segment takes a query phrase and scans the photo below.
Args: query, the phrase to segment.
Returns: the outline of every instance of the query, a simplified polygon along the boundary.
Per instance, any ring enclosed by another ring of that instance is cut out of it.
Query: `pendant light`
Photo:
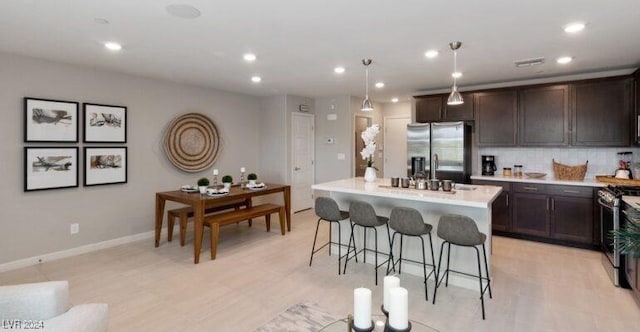
[[[361,111],[368,112],[373,111],[373,105],[369,98],[368,93],[368,84],[369,68],[368,66],[372,63],[372,59],[363,59],[362,62],[366,69],[366,83],[365,87],[366,91],[365,98],[362,103],[361,110]]]
[[[454,77],[454,83],[452,89],[452,91],[449,96],[447,102],[448,105],[460,105],[464,103],[464,101],[461,95],[458,91],[457,86],[457,79],[455,74]],[[449,43],[449,46],[454,53],[454,73],[457,73],[457,50],[461,47],[461,42],[458,41]]]

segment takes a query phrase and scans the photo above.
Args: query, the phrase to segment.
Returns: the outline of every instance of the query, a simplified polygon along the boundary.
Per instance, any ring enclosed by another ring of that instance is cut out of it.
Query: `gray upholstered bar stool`
[[[490,280],[486,256],[485,243],[487,236],[479,231],[474,220],[465,216],[452,214],[444,215],[440,218],[437,233],[438,237],[444,240],[441,246],[437,274],[440,278],[436,284],[436,288],[434,292],[433,303],[435,304],[437,290],[443,279],[445,279],[445,286],[448,286],[448,282],[449,272],[452,272],[478,278],[479,284],[483,320],[485,319],[484,294],[488,288],[490,299],[492,296],[491,291]],[[478,268],[478,276],[449,269],[450,254],[451,244],[466,247],[473,247],[476,252]],[[440,274],[440,270],[443,252],[445,243],[447,246],[447,267],[443,274]],[[476,247],[481,245],[484,257],[484,264],[486,273],[486,277],[482,277],[482,272],[479,249]],[[483,287],[483,279],[487,283]]]
[[[378,265],[378,242],[377,227],[385,225],[387,230],[389,248],[391,243],[390,236],[389,226],[387,222],[388,218],[376,215],[374,208],[369,203],[361,201],[353,201],[350,205],[349,212],[351,223],[351,233],[345,261],[343,273],[346,273],[347,264],[349,260],[355,257],[357,262],[357,255],[362,252],[364,257],[364,261],[366,264],[366,255],[367,251],[375,253],[375,284],[378,285],[378,268],[388,262],[388,259]],[[354,234],[355,226],[359,226],[363,228],[363,248],[359,252],[356,248]],[[369,249],[366,247],[367,241],[367,230],[373,229],[375,238],[375,246],[374,250]],[[352,257],[349,257],[350,252],[354,253]],[[353,242],[353,249],[351,249],[351,245]],[[382,254],[388,255],[386,252]]]
[[[427,281],[430,276],[435,274],[435,280],[438,280],[436,270],[431,233],[432,225],[425,223],[419,211],[415,209],[406,207],[396,207],[392,209],[388,224],[391,229],[394,230],[391,240],[390,258],[387,264],[387,275],[390,271],[390,261],[393,265],[393,270],[395,271],[396,262],[398,265],[398,273],[401,275],[402,261],[405,261],[417,264],[422,264],[425,288],[425,297],[428,302],[428,292]],[[403,240],[404,236],[417,237],[421,240],[422,250],[422,262],[402,257]],[[431,264],[426,263],[425,245],[423,235],[428,235],[429,239],[431,258]],[[399,259],[394,260],[393,249],[396,243],[396,235],[400,235]],[[427,276],[427,266],[430,266],[431,270]]]
[[[314,254],[328,245],[333,244],[337,244],[338,248],[338,273],[340,276],[342,254],[341,231],[340,221],[349,218],[349,213],[345,211],[340,211],[337,202],[329,197],[317,197],[315,201],[315,214],[319,217],[317,224],[309,265],[311,267]],[[323,220],[329,222],[329,241],[324,244],[319,248],[315,249],[320,221]],[[335,222],[338,227],[338,238],[337,242],[331,241],[332,226]],[[329,248],[329,255],[331,255],[331,248]]]

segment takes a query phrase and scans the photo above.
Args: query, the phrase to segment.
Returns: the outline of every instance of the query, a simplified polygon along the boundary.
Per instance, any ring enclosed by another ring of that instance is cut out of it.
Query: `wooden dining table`
[[[291,232],[291,216],[290,185],[284,185],[267,183],[266,188],[254,190],[237,186],[232,186],[228,195],[214,197],[207,195],[198,193],[189,193],[177,190],[156,193],[155,226],[155,247],[159,247],[162,226],[166,201],[172,201],[188,205],[192,207],[194,211],[194,263],[198,264],[202,245],[203,225],[204,213],[207,207],[223,204],[227,202],[242,200],[250,200],[254,197],[282,193],[284,201],[287,231]]]

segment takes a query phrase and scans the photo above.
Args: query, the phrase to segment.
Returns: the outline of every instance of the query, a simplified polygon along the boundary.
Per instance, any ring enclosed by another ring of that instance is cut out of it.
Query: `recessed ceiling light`
[[[190,5],[184,4],[171,4],[165,7],[169,14],[175,17],[189,19],[193,19],[201,16],[201,12],[196,8]]]
[[[256,55],[251,53],[247,53],[243,55],[243,59],[248,62],[252,62],[256,60]]]
[[[385,85],[385,83],[381,82],[376,82],[375,85],[376,88],[383,88]]]
[[[94,18],[94,22],[100,24],[108,24],[110,23],[107,19],[101,18]]]
[[[119,43],[113,42],[108,42],[104,43],[105,48],[106,48],[112,51],[118,51],[122,49],[122,47]]]
[[[462,77],[462,73],[460,72],[455,72],[450,75],[454,78],[458,78]]]
[[[562,64],[566,64],[572,61],[573,59],[572,57],[566,56],[565,57],[561,57],[557,59],[557,63]]]
[[[564,31],[568,33],[576,33],[581,31],[585,28],[585,24],[583,23],[577,22],[566,25],[564,28]]]
[[[390,100],[394,103],[396,103],[400,100],[396,97],[395,97]]]
[[[252,78],[251,76],[251,81],[255,83],[258,83],[262,81],[260,80],[262,80],[260,76],[253,76]]]
[[[345,72],[345,68],[343,67],[335,67],[334,69],[334,73],[341,74]]]
[[[436,50],[428,50],[425,54],[426,57],[429,58],[434,58],[438,56],[439,52]]]

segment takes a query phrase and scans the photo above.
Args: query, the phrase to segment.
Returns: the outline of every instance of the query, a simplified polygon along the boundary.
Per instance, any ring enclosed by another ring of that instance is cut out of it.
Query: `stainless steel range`
[[[629,286],[624,276],[625,266],[625,257],[620,253],[619,242],[609,234],[613,230],[619,230],[624,223],[624,218],[621,218],[623,202],[622,201],[622,196],[640,196],[640,187],[622,186],[608,186],[598,191],[598,202],[600,206],[601,246],[603,254],[602,259],[602,263],[615,286],[628,288]]]

